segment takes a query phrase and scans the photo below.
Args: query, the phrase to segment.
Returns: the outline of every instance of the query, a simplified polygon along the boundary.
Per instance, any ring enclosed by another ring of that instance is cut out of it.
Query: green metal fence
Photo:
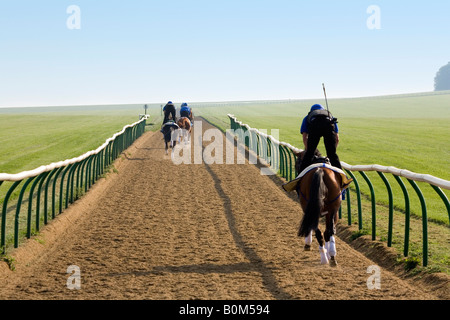
[[[0,174],[0,186],[10,185],[3,200],[0,231],[0,253],[5,253],[7,245],[7,236],[13,235],[14,248],[17,248],[22,234],[27,238],[31,238],[32,232],[39,232],[42,223],[47,224],[49,220],[54,218],[91,188],[94,183],[104,174],[106,169],[138,138],[145,132],[147,117],[142,117],[140,121],[126,126],[96,150],[88,152],[80,157],[40,167],[34,170],[12,175],[4,173]],[[20,190],[17,200],[14,198],[14,204],[10,204],[12,196],[16,190]],[[26,216],[22,214],[22,206],[27,201]],[[20,225],[25,224],[25,229]]]
[[[450,181],[443,180],[429,175],[418,174],[405,170],[377,165],[361,166],[352,166],[342,161],[342,167],[354,181],[354,191],[356,195],[358,227],[361,231],[363,224],[361,189],[361,181],[356,177],[357,172],[370,190],[371,208],[371,230],[372,240],[376,240],[376,222],[377,218],[376,209],[376,199],[375,190],[372,182],[366,173],[371,171],[376,172],[385,185],[388,196],[389,207],[387,245],[392,247],[394,218],[393,220],[394,205],[393,201],[394,197],[392,188],[385,175],[392,175],[401,189],[404,200],[405,215],[404,242],[403,254],[406,258],[409,254],[411,213],[410,208],[410,196],[403,180],[406,179],[413,189],[420,202],[422,213],[422,239],[423,266],[428,266],[428,217],[426,200],[417,182],[424,182],[432,187],[443,201],[449,216],[450,225],[450,202],[442,189],[450,190]],[[294,179],[299,174],[295,170],[296,154],[302,151],[286,143],[280,142],[239,121],[232,115],[228,115],[231,123],[231,129],[235,132],[238,141],[245,144],[249,150],[254,150],[258,156],[270,164],[279,163],[278,172],[282,177],[289,181]],[[348,224],[352,225],[352,209],[350,200],[353,196],[348,188],[347,195]],[[263,149],[261,145],[271,146]]]

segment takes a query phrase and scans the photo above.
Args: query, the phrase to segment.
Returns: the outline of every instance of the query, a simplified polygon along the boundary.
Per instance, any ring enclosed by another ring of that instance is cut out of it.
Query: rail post
[[[368,185],[370,190],[371,196],[372,217],[372,240],[376,240],[376,205],[375,194],[373,186],[370,180],[366,174],[362,171],[358,172],[360,173]]]
[[[41,179],[45,179],[46,174],[45,172],[41,174],[34,180],[34,181],[31,187],[29,195],[28,203],[28,207],[27,226],[27,230],[26,234],[27,238],[30,238],[31,236],[31,225],[32,211],[33,197],[34,191]]]
[[[388,247],[392,247],[392,240],[393,234],[392,236],[393,230],[393,196],[392,189],[389,183],[389,182],[385,176],[382,172],[377,171],[378,175],[380,176],[384,183],[386,187],[388,192],[389,201],[389,205],[388,226],[388,239],[387,243]]]
[[[357,197],[357,201],[358,219],[358,226],[359,230],[362,230],[363,229],[362,214],[362,208],[361,195],[360,190],[359,183],[356,177],[351,171],[347,170],[345,170],[350,176],[352,178],[355,185],[355,189]],[[347,189],[347,194],[349,193],[349,189]]]
[[[428,222],[427,211],[426,202],[424,197],[421,191],[416,182],[410,179],[407,179],[412,186],[419,198],[421,204],[422,212],[422,222],[423,244],[423,265],[425,268],[428,264]]]
[[[45,172],[43,177],[39,183],[37,192],[36,207],[36,231],[39,231],[40,227],[40,213],[41,193],[44,183],[48,176],[49,176],[50,172]]]
[[[443,191],[438,187],[433,185],[430,186],[436,191],[443,201],[446,207],[449,217],[449,222],[450,220],[450,203],[447,197]]]
[[[17,187],[23,180],[21,180],[13,183],[12,187],[8,190],[3,203],[2,215],[1,222],[2,222],[1,229],[1,233],[0,248],[2,253],[5,253],[6,249],[6,223],[7,205],[10,197],[13,192]]]
[[[36,177],[29,177],[23,186],[19,195],[18,202],[16,206],[16,212],[14,226],[14,248],[18,248],[18,243],[19,223],[19,218],[23,197],[25,192],[28,186]]]
[[[410,200],[408,190],[407,190],[405,185],[399,176],[395,175],[393,175],[396,180],[400,186],[402,190],[404,196],[405,202],[405,226],[404,247],[404,256],[407,257],[409,252],[409,247],[410,225]]]

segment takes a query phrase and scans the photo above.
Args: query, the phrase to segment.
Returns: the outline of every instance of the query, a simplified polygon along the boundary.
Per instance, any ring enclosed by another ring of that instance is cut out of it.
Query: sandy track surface
[[[253,299],[436,299],[433,295],[385,270],[381,269],[381,290],[370,290],[367,285],[368,278],[367,267],[376,264],[337,238],[338,267],[321,266],[316,241],[311,252],[303,252],[303,240],[296,236],[301,216],[300,205],[286,194],[273,178],[261,175],[258,166],[252,165],[187,164],[175,165],[164,152],[162,135],[158,132],[144,134],[124,155],[123,159],[115,165],[119,170],[99,182],[84,198],[73,205],[50,225],[37,237],[12,254],[16,260],[16,271],[12,272],[2,262],[0,268],[0,299],[9,299]],[[65,272],[72,265],[79,266],[81,273],[81,290],[68,290],[66,283],[70,275]],[[210,129],[210,125],[203,121],[203,130]]]

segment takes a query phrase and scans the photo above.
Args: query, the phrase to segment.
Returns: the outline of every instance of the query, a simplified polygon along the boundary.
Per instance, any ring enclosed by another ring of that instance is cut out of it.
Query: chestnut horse
[[[178,121],[177,123],[181,130],[181,133],[179,137],[180,143],[182,138],[185,143],[188,143],[190,141],[190,137],[192,128],[192,125],[190,119],[186,117],[181,117]]]
[[[319,245],[319,250],[322,264],[330,264],[332,267],[337,265],[336,258],[336,250],[335,241],[336,225],[338,218],[338,211],[341,205],[342,183],[342,175],[324,166],[310,169],[301,179],[297,185],[296,189],[304,215],[299,229],[298,236],[305,237],[305,251],[310,251],[311,247],[313,230]],[[324,235],[319,228],[319,220],[321,216],[326,216],[326,227]],[[297,155],[297,165],[304,155],[304,151]]]

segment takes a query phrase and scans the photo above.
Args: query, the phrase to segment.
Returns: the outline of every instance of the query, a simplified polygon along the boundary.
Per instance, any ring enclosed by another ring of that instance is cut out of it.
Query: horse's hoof
[[[304,251],[311,251],[311,246],[309,245],[305,245],[304,247]]]
[[[337,261],[336,261],[334,256],[332,256],[329,261],[330,266],[333,267],[337,267],[338,263],[337,265]]]

